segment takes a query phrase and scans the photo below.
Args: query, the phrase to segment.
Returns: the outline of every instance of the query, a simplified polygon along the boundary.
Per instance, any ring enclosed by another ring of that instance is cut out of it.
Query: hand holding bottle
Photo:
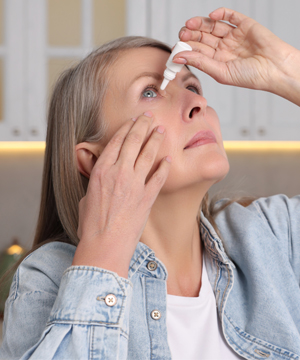
[[[164,138],[164,133],[160,133],[156,127],[141,151],[141,147],[152,123],[152,113],[147,112],[135,121],[129,120],[115,133],[97,160],[91,174],[86,195],[79,203],[79,223],[78,234],[80,241],[75,254],[72,265],[83,265],[100,267],[115,272],[127,279],[130,261],[144,229],[153,204],[168,176],[171,159],[162,159],[157,169],[145,184],[146,178],[153,164],[160,146]]]
[[[195,17],[188,20],[185,27],[180,30],[179,39],[186,42],[194,48],[192,52],[183,52],[175,55],[173,62],[186,64],[197,68],[211,76],[220,83],[230,85],[268,91],[284,97],[300,106],[299,94],[300,90],[300,51],[283,41],[266,28],[254,20],[238,12],[225,8],[220,8],[209,14],[209,18],[201,17]],[[221,21],[229,21],[230,24]]]

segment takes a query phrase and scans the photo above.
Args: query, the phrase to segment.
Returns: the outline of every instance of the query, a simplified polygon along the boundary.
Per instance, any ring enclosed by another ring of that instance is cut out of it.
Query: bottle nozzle
[[[164,79],[160,87],[161,90],[165,90],[166,86],[168,85],[169,81],[168,79],[164,78]]]
[[[186,43],[179,41],[174,48],[168,59],[166,64],[166,68],[164,72],[164,79],[161,85],[160,89],[163,90],[165,89],[169,82],[170,81],[174,79],[176,75],[176,73],[180,72],[183,66],[183,64],[179,64],[175,63],[172,62],[173,57],[178,53],[182,51],[192,51],[192,47]]]

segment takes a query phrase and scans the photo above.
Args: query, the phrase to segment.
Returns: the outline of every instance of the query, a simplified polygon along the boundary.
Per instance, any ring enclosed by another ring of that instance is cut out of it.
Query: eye
[[[142,93],[142,97],[147,98],[153,98],[157,97],[157,89],[153,87],[147,87]]]
[[[189,85],[188,87],[187,85],[187,89],[199,95],[200,95],[201,91],[198,86],[193,85]]]

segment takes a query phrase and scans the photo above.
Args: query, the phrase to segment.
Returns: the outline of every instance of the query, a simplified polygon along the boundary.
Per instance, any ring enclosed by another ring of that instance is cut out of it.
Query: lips
[[[194,137],[187,143],[184,149],[188,148],[197,143],[199,143],[196,145],[203,145],[208,143],[217,142],[216,138],[213,132],[209,130],[204,130],[196,133]]]

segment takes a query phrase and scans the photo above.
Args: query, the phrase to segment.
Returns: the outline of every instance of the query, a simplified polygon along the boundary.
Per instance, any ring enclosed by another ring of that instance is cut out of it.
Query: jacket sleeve
[[[6,303],[3,329],[4,333],[3,343],[0,352],[0,359],[10,360],[15,359],[27,360],[74,359],[103,359],[127,359],[129,319],[129,314],[132,291],[132,283],[127,279],[120,277],[115,273],[101,268],[84,266],[70,266],[64,271],[58,288],[56,285],[57,279],[35,267],[26,268],[26,260],[24,265],[21,264],[14,277],[9,296]],[[112,307],[105,299],[108,294],[114,294],[116,301]]]
[[[299,284],[300,286],[300,195],[295,196],[290,198],[282,194],[272,196],[256,200],[253,204],[262,219],[271,229],[275,236],[283,241],[289,260]]]

